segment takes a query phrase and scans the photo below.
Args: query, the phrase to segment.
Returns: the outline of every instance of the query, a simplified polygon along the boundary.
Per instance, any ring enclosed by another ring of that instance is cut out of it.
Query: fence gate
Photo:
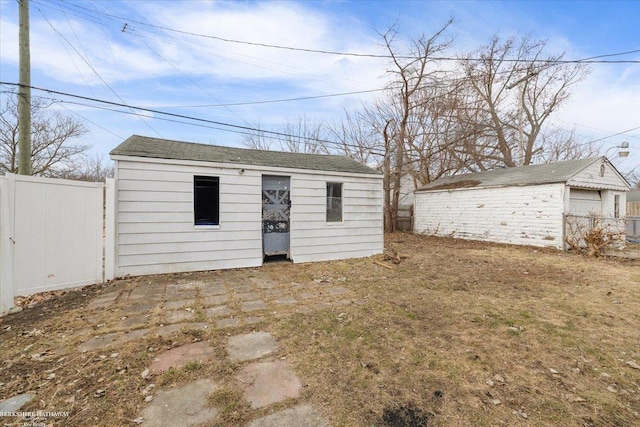
[[[0,180],[0,313],[12,307],[14,296],[23,295],[102,282],[104,278],[103,256],[105,183],[92,183],[8,174]]]

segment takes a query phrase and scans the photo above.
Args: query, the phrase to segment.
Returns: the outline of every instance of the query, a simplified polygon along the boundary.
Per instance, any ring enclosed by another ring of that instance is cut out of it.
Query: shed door
[[[276,255],[285,255],[289,258],[290,240],[290,177],[270,176],[264,175],[262,181],[262,219],[263,241],[263,253],[265,256]]]
[[[588,190],[583,190],[571,188],[570,191],[570,213],[574,215],[587,216],[592,213],[601,214],[602,210],[600,191]]]

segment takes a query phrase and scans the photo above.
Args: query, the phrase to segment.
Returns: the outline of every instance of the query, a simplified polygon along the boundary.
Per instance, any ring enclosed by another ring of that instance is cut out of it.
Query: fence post
[[[562,212],[562,231],[561,235],[562,241],[562,250],[565,252],[569,251],[568,250],[568,245],[566,240],[567,232],[567,216],[566,212]]]
[[[14,227],[13,208],[15,201],[14,193],[15,189],[14,174],[8,174],[4,177],[0,177],[0,315],[10,310],[14,306],[15,287],[13,278],[14,260],[14,244],[13,235]]]
[[[104,244],[105,261],[104,280],[106,281],[114,279],[116,266],[115,251],[115,239],[116,235],[115,216],[115,199],[116,193],[115,189],[116,181],[112,178],[106,178],[105,183],[105,246]]]

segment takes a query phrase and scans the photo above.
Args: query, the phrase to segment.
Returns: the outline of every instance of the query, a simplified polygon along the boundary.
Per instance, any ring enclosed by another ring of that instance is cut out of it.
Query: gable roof
[[[112,156],[125,156],[181,160],[187,160],[220,163],[232,163],[240,165],[249,165],[312,170],[380,175],[378,171],[345,156],[296,153],[237,148],[170,140],[133,135],[120,144],[109,153]]]
[[[488,187],[521,186],[558,183],[565,183],[582,171],[597,162],[605,161],[619,174],[613,165],[604,157],[582,159],[534,165],[506,168],[446,177],[441,178],[422,187],[416,191],[431,191],[463,188]],[[626,182],[621,175],[621,179]]]

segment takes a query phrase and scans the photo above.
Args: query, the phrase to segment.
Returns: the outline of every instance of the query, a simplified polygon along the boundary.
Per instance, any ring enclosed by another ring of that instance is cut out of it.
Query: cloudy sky
[[[573,90],[572,99],[554,116],[553,124],[575,129],[583,140],[601,140],[608,154],[623,172],[640,171],[640,4],[636,1],[294,1],[184,1],[30,0],[32,86],[206,120],[196,121],[102,104],[85,99],[38,91],[31,94],[61,100],[56,106],[86,122],[92,133],[85,140],[102,156],[132,134],[240,147],[243,127],[277,128],[303,115],[312,120],[338,119],[344,109],[353,109],[378,97],[387,80],[388,60],[374,56],[385,54],[379,35],[396,22],[405,40],[435,33],[449,18],[455,18],[449,34],[454,40],[450,56],[476,48],[497,34],[505,37],[525,33],[535,39],[546,39],[553,53],[565,52],[568,60],[633,51],[628,54],[601,58],[613,62],[593,64],[589,77]],[[0,81],[14,83],[18,82],[18,9],[16,0],[0,0]],[[621,142],[629,142],[631,155],[626,159],[614,158]],[[365,54],[370,56],[339,55],[303,51],[298,49]],[[0,86],[3,99],[10,86]],[[290,47],[297,49],[280,49],[263,45]]]

